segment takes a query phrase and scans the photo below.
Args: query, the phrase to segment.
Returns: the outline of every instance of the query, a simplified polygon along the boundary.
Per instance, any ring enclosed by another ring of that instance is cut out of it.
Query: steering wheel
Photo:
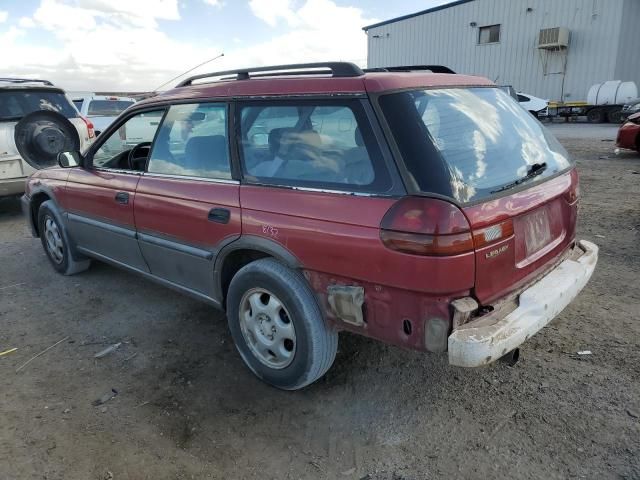
[[[150,151],[151,142],[143,142],[136,145],[129,151],[127,159],[128,163],[129,169],[134,170],[138,170],[136,163],[136,161],[144,158],[146,163],[147,156],[148,158]],[[147,149],[146,155],[142,153],[143,149]]]

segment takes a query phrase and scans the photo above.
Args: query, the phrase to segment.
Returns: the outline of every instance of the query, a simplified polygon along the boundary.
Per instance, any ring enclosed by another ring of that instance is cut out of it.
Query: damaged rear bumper
[[[598,247],[593,243],[583,240],[578,242],[578,248],[583,251],[579,258],[567,258],[537,282],[522,292],[518,299],[518,307],[502,318],[497,318],[492,323],[483,318],[461,326],[448,337],[448,356],[450,365],[466,367],[477,367],[491,363],[517,347],[541,329],[554,318],[575,298],[588,282],[595,268],[598,257]]]

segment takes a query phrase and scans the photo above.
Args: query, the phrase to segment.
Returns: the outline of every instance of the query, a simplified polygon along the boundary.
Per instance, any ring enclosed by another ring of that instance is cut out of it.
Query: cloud
[[[292,8],[292,4],[291,0],[249,0],[249,7],[254,15],[274,28],[277,24],[279,19],[284,19],[289,25],[294,26],[299,23],[295,13]]]
[[[289,26],[289,30],[262,43],[227,51],[221,64],[230,68],[258,65],[338,60],[350,61],[362,65],[366,65],[366,37],[360,27],[379,21],[374,18],[368,18],[360,8],[339,6],[333,0],[306,0],[297,10],[289,0],[250,0],[249,5],[254,15],[269,25],[276,26],[282,18]]]
[[[337,5],[333,0],[298,0],[294,3],[284,0],[251,0],[249,4],[255,16],[269,25],[274,24],[278,27],[267,40],[251,44],[241,37],[239,42],[230,37],[224,45],[209,45],[178,40],[162,30],[157,21],[179,21],[178,0],[41,0],[31,19],[20,20],[0,34],[2,64],[0,76],[34,76],[48,79],[68,90],[101,91],[130,91],[151,90],[169,79],[209,58],[213,58],[224,49],[225,57],[197,69],[193,74],[215,70],[272,64],[334,60],[352,61],[362,65],[366,64],[366,37],[360,27],[377,22],[358,8]],[[46,40],[30,41],[30,36],[37,33]]]
[[[211,6],[219,8],[221,8],[224,6],[224,2],[221,0],[203,0],[204,3]]]
[[[68,90],[150,90],[184,70],[219,52],[219,48],[196,48],[192,45],[172,39],[157,26],[157,19],[178,20],[179,14],[176,0],[162,0],[155,2],[148,0],[125,1],[119,0],[76,0],[72,3],[64,0],[42,0],[31,18],[18,23],[25,28],[32,23],[52,38],[48,41],[26,42],[25,31],[14,26],[0,34],[0,44],[2,48],[2,75],[35,76],[49,79]]]
[[[35,22],[32,18],[28,17],[21,17],[19,20],[18,25],[23,28],[32,28],[36,26]]]
[[[8,11],[4,11],[0,10],[0,23],[3,23],[7,21],[8,17]]]

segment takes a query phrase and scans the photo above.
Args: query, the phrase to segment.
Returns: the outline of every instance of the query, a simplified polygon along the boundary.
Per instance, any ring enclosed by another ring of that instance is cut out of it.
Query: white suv
[[[67,96],[71,99],[73,103],[81,115],[89,119],[93,124],[97,135],[101,133],[125,110],[136,102],[135,98],[125,97],[96,95],[92,93],[80,92],[67,92]]]
[[[38,111],[53,112],[62,116],[72,125],[77,133],[78,138],[73,140],[83,152],[95,139],[93,127],[89,121],[80,116],[67,97],[62,89],[55,87],[51,82],[44,80],[21,79],[15,78],[0,78],[0,197],[24,193],[25,179],[34,171],[22,157],[20,152],[20,148],[16,143],[16,125],[26,116]],[[37,127],[31,128],[31,136],[29,141],[36,141],[36,134],[45,130],[41,120]],[[34,155],[38,155],[38,149],[36,144],[33,148],[22,149]],[[68,131],[61,128],[62,133]],[[50,121],[47,128],[51,128]]]

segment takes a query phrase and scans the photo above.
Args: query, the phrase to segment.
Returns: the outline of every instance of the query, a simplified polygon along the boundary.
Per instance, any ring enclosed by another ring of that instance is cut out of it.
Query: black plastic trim
[[[103,229],[126,237],[135,239],[137,236],[135,230],[130,229],[123,227],[118,226],[83,216],[72,213],[67,213],[67,218],[69,220]]]
[[[190,255],[207,260],[211,260],[214,256],[214,252],[172,241],[148,234],[138,232],[137,235],[138,240],[144,242],[154,245],[178,251]]]
[[[355,77],[362,76],[364,73],[359,67],[352,63],[348,62],[317,62],[313,63],[289,64],[247,68],[238,69],[207,73],[193,76],[186,79],[179,83],[175,88],[179,88],[192,85],[195,80],[228,76],[236,74],[235,80],[246,80],[251,78],[251,73],[262,72],[278,72],[282,75],[290,76],[301,75],[305,76],[314,75],[330,74],[334,77]],[[326,69],[313,72],[303,69]],[[258,77],[270,74],[257,74]]]
[[[88,256],[123,269],[130,272],[138,274],[145,278],[172,289],[179,292],[189,295],[195,298],[208,303],[218,308],[222,308],[221,302],[216,299],[202,293],[159,277],[126,264],[97,253],[89,249],[79,247],[78,250]]]

